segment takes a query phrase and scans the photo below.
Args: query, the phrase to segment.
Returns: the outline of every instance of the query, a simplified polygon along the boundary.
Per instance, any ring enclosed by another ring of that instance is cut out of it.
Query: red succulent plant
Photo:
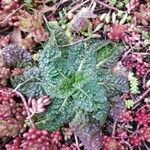
[[[25,128],[24,127],[24,123],[26,116],[26,112],[22,103],[18,103],[15,99],[16,95],[12,93],[7,89],[1,89],[0,92],[0,134],[1,132],[0,137],[6,136],[9,137],[14,137],[18,135],[19,133],[23,132]]]
[[[115,41],[124,40],[126,36],[126,32],[128,31],[128,26],[126,25],[114,24],[110,29],[110,30],[107,35],[108,35],[109,38],[113,41]]]
[[[23,134],[23,138],[21,139],[17,138],[12,141],[14,142],[10,142],[12,143],[6,145],[6,149],[9,150],[14,150],[14,148],[18,149],[29,150],[57,150],[57,146],[53,143],[52,144],[50,136],[48,132],[43,130],[43,131],[38,130],[33,128],[30,128],[29,131]]]
[[[138,24],[142,24],[146,26],[150,25],[150,12],[149,14],[150,7],[150,3],[146,3],[148,4],[143,5],[145,4],[141,4],[140,7],[140,12],[135,12],[134,15],[135,19],[136,17],[136,21]]]
[[[124,146],[118,141],[114,138],[112,137],[104,136],[103,145],[103,147],[104,145],[103,150],[124,150]]]

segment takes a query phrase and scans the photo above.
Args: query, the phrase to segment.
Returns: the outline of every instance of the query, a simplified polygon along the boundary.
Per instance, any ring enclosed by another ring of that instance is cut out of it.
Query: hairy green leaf
[[[93,118],[100,122],[102,124],[104,124],[107,114],[109,107],[109,102],[108,104],[106,93],[104,88],[96,83],[95,81],[91,81],[87,83],[86,83],[83,88],[81,88],[79,87],[77,92],[73,95],[73,97],[75,100],[75,105],[80,109],[84,110],[85,112],[89,112],[91,113]]]
[[[39,69],[40,68],[34,67],[26,70],[25,70],[23,75],[17,76],[16,77],[11,79],[11,82],[14,88],[15,88],[24,94],[29,97],[39,97],[45,95],[45,92],[41,84],[42,82],[41,73]]]
[[[48,107],[47,111],[40,116],[37,116],[35,120],[36,121],[36,125],[38,128],[47,130],[51,131],[55,130],[59,128],[65,123],[67,123],[71,121],[72,120],[75,113],[74,108],[74,103],[71,98],[61,99],[57,98],[53,98],[52,103],[52,105]]]
[[[102,67],[111,68],[118,62],[120,55],[123,51],[122,52],[122,47],[118,46],[120,45],[110,44],[106,44],[108,45],[104,46],[97,51],[97,63],[96,67],[98,68]]]
[[[50,39],[52,43],[53,40],[53,44],[58,45],[56,46],[61,46],[68,45],[69,44],[69,40],[67,36],[61,27],[59,26],[57,21],[50,21],[48,24],[48,26],[51,32],[51,34]]]
[[[20,76],[18,81],[14,81],[16,86],[23,82],[25,82],[24,86],[19,86],[19,90],[28,96],[31,96],[30,92],[33,92],[32,96],[37,94],[37,90],[32,90],[31,87],[36,89],[41,88],[41,91],[43,91],[43,96],[45,93],[52,98],[52,104],[48,108],[46,112],[41,115],[35,116],[35,123],[38,128],[49,130],[54,130],[62,126],[66,123],[69,123],[74,117],[78,111],[84,112],[89,119],[89,120],[98,122],[102,126],[105,122],[110,105],[108,99],[111,95],[112,97],[111,91],[115,95],[126,88],[126,81],[122,77],[115,75],[107,69],[111,66],[103,68],[108,62],[112,59],[119,57],[119,51],[117,47],[113,46],[111,47],[108,41],[101,41],[97,39],[90,39],[72,45],[64,46],[65,43],[59,41],[59,46],[52,40],[47,42],[43,45],[43,49],[40,53],[39,64],[37,68],[39,71],[39,73],[32,73],[32,70],[29,76],[24,75],[28,72],[26,72],[21,76]],[[34,77],[39,79],[28,83],[28,79]],[[51,25],[53,37],[55,37],[55,27]],[[26,89],[23,91],[24,87]],[[114,47],[114,49],[110,48]]]
[[[127,77],[126,77],[123,75],[113,73],[111,70],[103,69],[98,69],[97,75],[98,79],[98,84],[103,86],[106,89],[108,97],[109,96],[115,96],[115,95],[120,93],[121,92],[127,92],[129,90],[128,86]]]

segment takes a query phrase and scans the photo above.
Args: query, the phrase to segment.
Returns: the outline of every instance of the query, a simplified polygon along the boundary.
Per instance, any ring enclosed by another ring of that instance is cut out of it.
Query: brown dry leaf
[[[48,7],[50,6],[44,5],[43,7],[39,8],[38,12],[39,11],[41,13],[54,12],[56,11],[56,6]]]

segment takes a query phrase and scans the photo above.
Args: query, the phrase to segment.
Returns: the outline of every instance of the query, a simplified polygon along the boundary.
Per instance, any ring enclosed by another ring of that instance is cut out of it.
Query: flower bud
[[[105,21],[107,24],[110,23],[110,13],[108,13],[105,18]]]
[[[107,14],[105,13],[103,13],[100,17],[100,21],[103,21],[105,18]]]
[[[116,19],[116,13],[114,11],[112,14],[112,23],[114,23],[115,25]]]
[[[121,24],[121,25],[125,23],[127,19],[128,15],[127,12],[120,21],[119,24]]]
[[[72,15],[74,14],[70,12],[68,13],[67,14],[67,18],[70,20],[72,20],[74,15]]]

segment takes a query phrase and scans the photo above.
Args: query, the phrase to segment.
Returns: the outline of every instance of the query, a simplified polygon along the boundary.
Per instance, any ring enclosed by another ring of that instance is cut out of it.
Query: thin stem
[[[144,141],[143,143],[147,150],[150,150],[150,149],[146,143]]]
[[[141,102],[141,99],[142,101],[144,97],[149,93],[150,93],[150,86],[139,98],[139,100],[138,98],[134,104],[135,106],[132,108],[135,109],[137,107],[139,102]]]
[[[117,119],[116,119],[113,126],[112,136],[115,136],[115,132],[117,123]]]
[[[120,10],[112,6],[110,6],[99,0],[96,0],[94,1],[100,5],[103,5],[105,7],[116,11],[120,11]]]
[[[35,128],[35,126],[31,118],[29,117],[31,116],[28,105],[24,96],[18,91],[14,91],[22,100],[23,103],[27,112],[28,118],[32,127]]]
[[[62,104],[62,105],[58,111],[58,113],[61,112],[62,109],[65,105],[68,99],[68,98],[69,97],[65,98]]]
[[[139,41],[136,45],[132,46],[131,44],[130,47],[127,52],[125,52],[121,60],[122,61],[130,52],[134,50],[135,47],[140,45],[142,42]]]
[[[65,9],[69,10],[74,6],[78,4],[78,3],[82,1],[80,0],[74,0],[76,1],[73,0],[72,3]]]
[[[129,142],[124,140],[123,138],[123,142],[128,146],[130,150],[133,150],[133,148]]]
[[[77,149],[78,150],[80,150],[80,148],[77,136],[74,134],[75,141],[75,145]]]
[[[146,79],[149,73],[150,73],[150,68],[145,74],[143,78],[143,87],[145,90],[146,86]]]
[[[18,85],[17,86],[14,90],[13,88],[13,92],[17,91],[20,87],[33,79],[38,79],[36,80],[42,81],[38,78],[34,77],[32,78],[31,78],[25,81]]]
[[[83,90],[79,87],[77,87],[78,90],[86,96],[86,97],[90,99],[90,96]]]
[[[85,61],[85,59],[81,60],[81,62],[77,70],[77,72],[80,72],[82,69],[83,65]]]
[[[71,46],[77,44],[81,42],[88,41],[89,39],[96,38],[100,38],[100,36],[95,34],[94,34],[89,37],[88,38],[79,40],[73,43],[67,44],[68,45],[58,46],[59,47],[66,47]]]
[[[6,16],[4,20],[0,22],[0,24],[1,24],[5,23],[8,19],[20,9],[24,6],[26,5],[24,4],[22,5],[11,13],[7,16]]]
[[[29,114],[31,115],[27,117],[28,120],[32,118],[35,114],[35,112],[31,113],[33,114]]]
[[[79,5],[75,5],[75,7],[73,7],[69,12],[68,10],[68,14],[71,13],[72,13],[78,9],[82,7],[80,6],[82,6],[90,1],[91,0],[87,0],[82,3],[77,4]]]

